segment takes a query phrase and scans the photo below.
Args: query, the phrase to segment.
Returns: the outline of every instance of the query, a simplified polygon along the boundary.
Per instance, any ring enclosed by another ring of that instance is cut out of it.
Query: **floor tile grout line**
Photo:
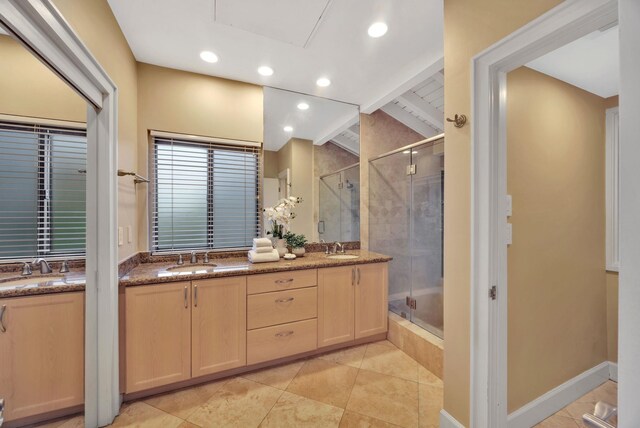
[[[346,413],[347,408],[356,385],[358,377],[360,373],[361,368],[357,368],[356,376],[355,376],[353,385],[352,386],[349,395],[348,399],[346,401],[342,416],[340,422],[341,423],[345,413]],[[365,354],[366,356],[366,351]]]
[[[268,416],[271,412],[282,396],[286,391],[284,390],[280,390],[276,388],[273,388],[281,392],[280,393],[278,397],[274,402],[272,406],[271,406],[269,410],[264,416],[260,422],[256,427],[260,427],[264,421]]]

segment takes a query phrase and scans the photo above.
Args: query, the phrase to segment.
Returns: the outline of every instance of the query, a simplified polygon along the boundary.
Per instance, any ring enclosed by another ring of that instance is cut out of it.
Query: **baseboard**
[[[461,423],[456,420],[453,416],[449,414],[446,410],[442,409],[440,412],[440,428],[466,428]]]
[[[584,372],[551,390],[517,410],[508,415],[508,428],[527,428],[533,426],[562,409],[566,406],[605,382],[610,378],[610,371],[611,363],[606,361]]]
[[[618,364],[610,361],[609,364],[609,379],[615,382],[618,382]]]

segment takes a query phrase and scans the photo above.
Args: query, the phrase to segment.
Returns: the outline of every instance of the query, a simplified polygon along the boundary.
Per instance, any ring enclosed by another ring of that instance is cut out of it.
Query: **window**
[[[260,235],[261,226],[260,189],[261,148],[258,143],[229,144],[228,140],[200,141],[169,137],[164,133],[153,131],[152,164],[153,177],[151,189],[151,252],[200,249],[219,250],[239,249],[250,247],[254,238]]]
[[[0,259],[23,259],[44,256],[81,256],[85,254],[86,229],[85,185],[86,153],[86,130],[15,122],[0,122]]]

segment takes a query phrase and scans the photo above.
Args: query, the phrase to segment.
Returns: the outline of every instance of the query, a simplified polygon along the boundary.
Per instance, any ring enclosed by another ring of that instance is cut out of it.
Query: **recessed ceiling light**
[[[271,67],[266,66],[262,66],[258,68],[258,73],[263,76],[269,76],[273,75],[274,71]]]
[[[302,102],[297,105],[297,108],[301,110],[305,110],[309,109],[309,104],[306,103],[306,102]]]
[[[368,35],[373,38],[377,38],[381,37],[387,33],[388,27],[385,23],[381,22],[376,22],[371,25],[368,29]]]
[[[289,126],[286,126],[283,128],[285,132],[291,132],[293,131],[293,127]]]
[[[200,54],[201,59],[205,61],[210,63],[214,63],[218,62],[218,56],[214,53],[210,51],[202,51]]]
[[[331,83],[331,82],[328,78],[324,77],[322,77],[317,80],[316,84],[321,87],[326,87],[330,85]]]

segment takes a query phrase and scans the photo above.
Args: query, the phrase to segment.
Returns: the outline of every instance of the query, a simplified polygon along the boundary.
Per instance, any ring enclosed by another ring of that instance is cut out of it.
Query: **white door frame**
[[[536,58],[560,47],[618,19],[617,0],[567,0],[474,57],[472,61],[472,196],[471,277],[471,358],[470,425],[475,428],[501,428],[507,426],[507,253],[506,180],[507,176],[506,147],[506,74]],[[488,294],[492,285],[497,287],[497,300],[491,300]]]
[[[87,212],[85,318],[85,425],[89,427],[103,426],[111,423],[118,413],[120,404],[118,357],[118,289],[116,231],[117,223],[117,185],[116,180],[117,158],[117,87],[50,0],[1,0],[0,5],[0,21],[5,29],[54,72],[64,80],[88,102],[87,117],[87,182],[86,208]]]

